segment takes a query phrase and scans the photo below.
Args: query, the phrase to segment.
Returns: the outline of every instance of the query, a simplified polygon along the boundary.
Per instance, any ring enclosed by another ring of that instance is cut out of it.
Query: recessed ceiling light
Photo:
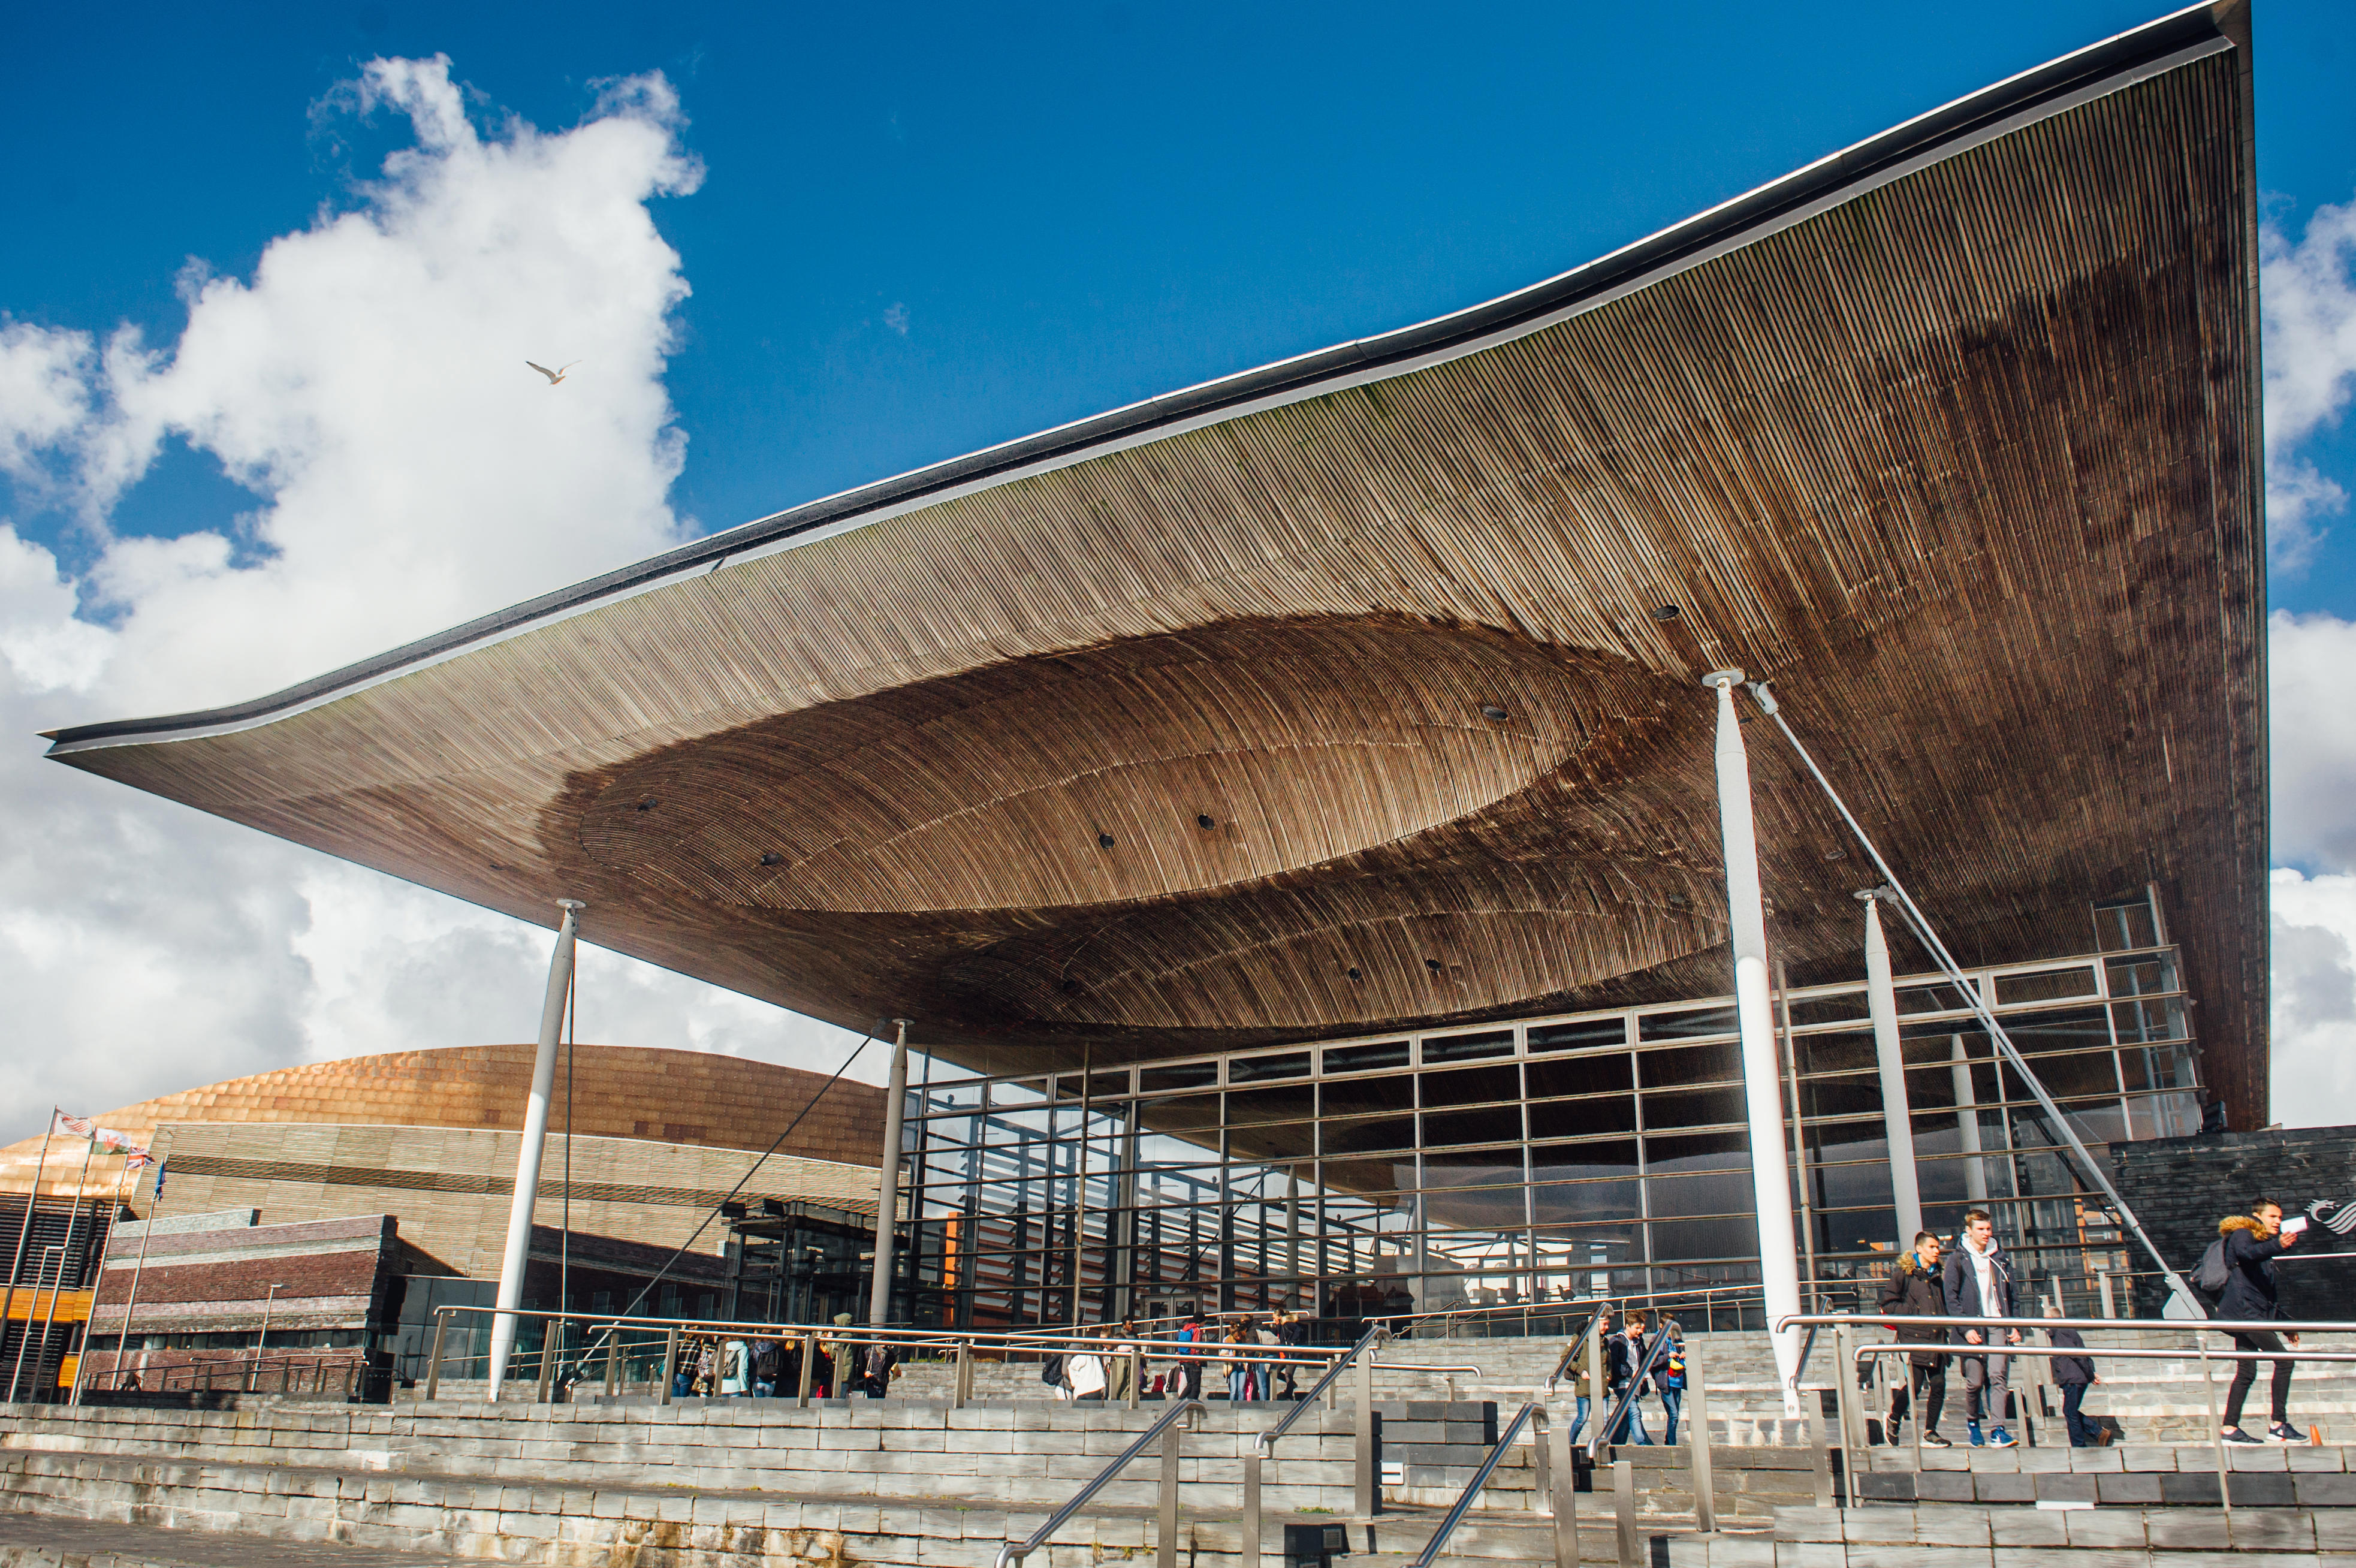
[[[1195,819],[1199,829],[1209,830],[1215,827],[1215,819],[1207,813],[1199,813]]]
[[[1113,835],[1108,832],[1099,832],[1097,841],[1100,848],[1108,849],[1114,846],[1116,841]]]
[[[658,801],[650,797],[640,800],[637,804],[635,809],[639,811],[648,811],[656,808]]]
[[[1510,715],[1505,708],[1494,703],[1487,703],[1483,706],[1481,711],[1483,717],[1493,723],[1503,723],[1507,721]]]
[[[774,852],[765,852],[760,857],[760,864],[764,866],[774,866],[783,864],[784,858],[780,854]]]
[[[1681,615],[1680,607],[1675,604],[1668,604],[1659,607],[1651,612],[1652,617],[1656,622],[1666,623],[1678,619]]]
[[[1443,967],[1441,961],[1436,958],[1428,958],[1424,961],[1429,971],[1435,973],[1440,972]]]
[[[1358,967],[1354,966],[1347,969],[1346,972],[1349,979],[1354,982],[1362,981],[1363,977],[1362,972]]]
[[[1840,861],[1846,858],[1846,850],[1837,848],[1827,852],[1824,858],[1829,862]]]

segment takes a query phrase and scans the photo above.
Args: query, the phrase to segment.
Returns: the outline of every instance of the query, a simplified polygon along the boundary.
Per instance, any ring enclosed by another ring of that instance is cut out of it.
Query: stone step
[[[25,1514],[0,1514],[0,1568],[455,1568],[468,1560],[443,1552],[402,1552],[316,1541],[172,1530],[153,1526],[107,1523],[78,1519]]]
[[[2047,1563],[2064,1568],[2074,1559],[2092,1568],[2215,1568],[2225,1552],[2247,1553],[2247,1566],[2346,1562],[2336,1554],[2356,1551],[2356,1511],[2276,1508],[2186,1509],[2116,1508],[2048,1510],[2034,1508],[1875,1507],[1850,1509],[1796,1508],[1780,1510],[1768,1536],[1669,1535],[1660,1544],[1669,1568],[1786,1568],[1804,1562],[1811,1568],[1999,1568],[2009,1563]]]

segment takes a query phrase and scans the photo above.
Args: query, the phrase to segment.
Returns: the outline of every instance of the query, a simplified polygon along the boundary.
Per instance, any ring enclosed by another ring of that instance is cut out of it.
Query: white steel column
[[[578,914],[585,906],[579,900],[560,899],[562,913],[554,945],[522,1134],[490,1340],[487,1398],[498,1401],[517,1336],[517,1312],[529,1260],[529,1247],[560,1042],[572,982]]]
[[[1898,1227],[1897,1251],[1911,1250],[1915,1235],[1922,1230],[1922,1210],[1891,963],[1878,908],[1885,891],[1876,888],[1855,895],[1864,904],[1868,1003],[1876,1045],[1883,1116]]]
[[[899,1181],[907,1078],[907,1034],[910,1019],[895,1019],[896,1036],[889,1071],[879,1194],[879,1208],[868,1322],[873,1327],[887,1325],[892,1292],[895,1232],[899,1204]]]
[[[1962,1035],[1951,1036],[1951,1069],[1954,1099],[1959,1115],[1960,1149],[1964,1155],[1967,1200],[1977,1206],[1987,1203],[1988,1193],[1970,1058]]]
[[[1704,679],[1718,693],[1716,766],[1734,969],[1734,988],[1743,1063],[1752,1175],[1766,1316],[1770,1323],[1801,1311],[1797,1252],[1781,1090],[1781,1076],[1771,1004],[1766,936],[1747,756],[1733,700],[1734,688],[1744,679],[1740,671],[1719,671]],[[1772,1337],[1787,1416],[1797,1416],[1798,1330],[1791,1329]]]

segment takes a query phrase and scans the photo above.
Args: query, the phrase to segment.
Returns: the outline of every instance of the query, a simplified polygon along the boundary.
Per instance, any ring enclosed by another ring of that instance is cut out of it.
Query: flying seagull
[[[566,372],[575,365],[581,362],[576,360],[552,371],[535,362],[526,361],[529,368],[532,369],[546,377],[552,386],[561,383],[565,378]]]

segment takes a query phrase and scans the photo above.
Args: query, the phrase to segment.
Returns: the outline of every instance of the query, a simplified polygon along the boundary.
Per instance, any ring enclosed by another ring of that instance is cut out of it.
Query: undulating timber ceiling
[[[2223,6],[2182,14],[1964,102],[1577,273],[1458,317],[1220,382],[770,519],[263,701],[210,714],[64,731],[52,753],[66,762],[535,921],[578,897],[592,940],[851,1027],[906,1015],[927,1049],[990,1069],[1077,1063],[1729,988],[1706,671],[1730,664],[1765,677],[1966,963],[2088,950],[2091,901],[2158,885],[2186,951],[2210,1072],[2246,1119],[2265,1108],[2263,615],[2248,61],[2244,15]],[[1859,973],[1861,859],[1765,725],[1750,734],[1773,939],[1799,983]]]

